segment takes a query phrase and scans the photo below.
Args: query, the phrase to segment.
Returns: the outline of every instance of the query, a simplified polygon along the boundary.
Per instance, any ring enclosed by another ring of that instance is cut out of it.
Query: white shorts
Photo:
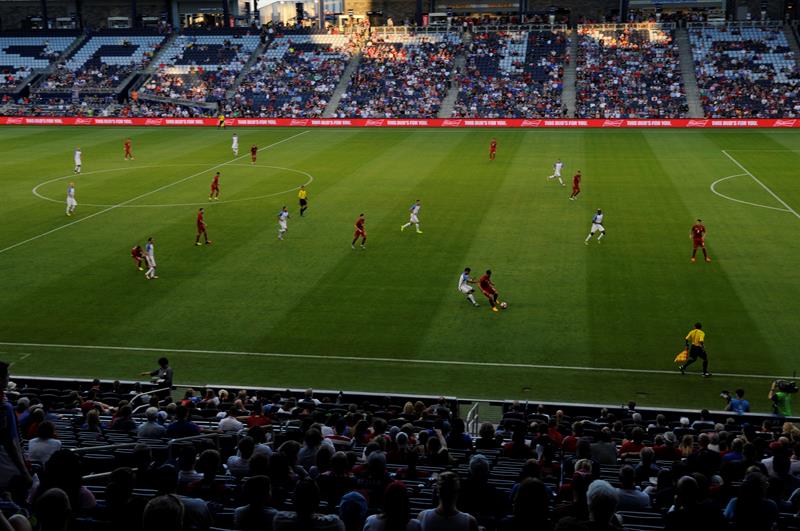
[[[561,175],[561,171],[557,169],[555,171],[554,169],[554,174],[552,174],[556,177],[560,177]]]
[[[239,147],[238,144],[234,144],[233,146],[232,144],[232,150],[237,151],[238,151]]]
[[[287,230],[287,222],[285,221],[279,221],[279,227],[283,230]]]
[[[78,203],[77,202],[74,198],[70,197],[67,197],[66,202],[67,206],[71,208],[72,208],[76,207]]]
[[[154,258],[149,256],[150,255],[146,255],[146,261],[148,266],[154,268],[156,267],[156,262]]]
[[[461,292],[465,294],[469,294],[474,292],[474,288],[468,284],[463,284],[459,289]]]
[[[411,214],[410,217],[410,222],[413,223],[419,223],[418,216],[414,214]]]
[[[602,224],[599,224],[593,223],[590,231],[593,235],[596,231],[606,232]]]
[[[77,166],[81,166],[81,161],[79,160],[75,160],[75,165]]]

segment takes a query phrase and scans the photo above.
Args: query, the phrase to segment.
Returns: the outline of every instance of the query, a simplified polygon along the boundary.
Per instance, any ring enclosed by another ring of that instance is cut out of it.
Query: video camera
[[[796,382],[792,381],[784,380],[775,380],[775,385],[779,391],[786,393],[798,393],[799,390]]]

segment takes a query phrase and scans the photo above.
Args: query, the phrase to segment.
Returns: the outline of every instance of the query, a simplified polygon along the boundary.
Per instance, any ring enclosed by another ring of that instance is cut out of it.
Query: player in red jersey
[[[143,269],[142,265],[145,259],[145,255],[143,250],[140,245],[135,245],[131,250],[131,256],[135,263],[139,271],[142,271]]]
[[[131,147],[132,143],[130,138],[127,138],[124,143],[124,159],[127,160],[134,160],[134,158],[132,154]]]
[[[219,186],[220,172],[216,172],[213,178],[211,185],[211,190],[209,200],[219,200]]]
[[[364,213],[361,213],[355,223],[355,229],[354,238],[351,244],[352,249],[355,249],[355,245],[360,236],[361,240],[361,248],[365,250],[365,244],[367,236],[364,228],[365,224],[365,220]]]
[[[571,200],[575,200],[580,192],[580,184],[582,177],[581,171],[579,169],[573,178],[572,192],[569,198]]]
[[[201,234],[205,239],[205,244],[210,245],[212,242],[208,238],[207,232],[207,228],[206,224],[204,220],[204,209],[200,208],[198,212],[197,219],[197,232],[195,245],[201,245],[200,240]]]
[[[490,160],[494,160],[496,156],[497,144],[496,138],[495,140],[493,137],[490,143],[490,147],[489,156]]]
[[[250,149],[251,159],[251,164],[255,164],[257,159],[258,148],[255,144],[253,145],[252,145]]]
[[[691,262],[696,262],[696,254],[698,247],[701,248],[706,262],[710,262],[711,260],[705,247],[704,238],[706,231],[701,219],[697,219],[695,224],[691,227],[690,236],[693,242],[693,248]]]
[[[498,293],[494,285],[491,280],[491,270],[487,270],[485,274],[478,280],[479,287],[484,295],[489,299],[492,311],[497,312],[499,311],[498,307]]]

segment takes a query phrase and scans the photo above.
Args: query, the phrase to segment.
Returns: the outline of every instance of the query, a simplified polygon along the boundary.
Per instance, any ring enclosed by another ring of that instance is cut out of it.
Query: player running
[[[305,185],[301,185],[298,191],[299,208],[299,213],[302,218],[308,207],[308,193],[304,186]]]
[[[257,159],[258,149],[258,147],[254,144],[253,144],[250,149],[251,160],[251,164],[255,164]]]
[[[82,153],[79,147],[77,147],[74,152],[74,174],[81,174],[82,158]]]
[[[154,254],[154,245],[153,238],[149,237],[146,243],[145,250],[145,255],[146,261],[148,268],[145,274],[145,278],[149,280],[159,278],[155,275],[156,269],[156,260]]]
[[[219,200],[219,186],[220,172],[216,172],[214,176],[211,184],[209,200]]]
[[[566,186],[561,176],[561,172],[563,167],[563,162],[559,159],[553,164],[553,170],[554,170],[552,175],[548,176],[548,180],[553,180],[551,179],[557,178],[561,186]]]
[[[490,143],[489,158],[491,160],[495,160],[497,147],[497,142],[495,138],[492,138]]]
[[[284,235],[288,230],[288,220],[290,216],[287,208],[288,207],[284,206],[277,216],[279,228],[278,233],[278,239],[283,240]]]
[[[460,275],[458,283],[458,289],[461,293],[465,294],[467,299],[473,306],[478,307],[479,305],[474,297],[474,289],[471,284],[475,284],[475,280],[470,277],[471,268],[465,268],[464,272]]]
[[[132,142],[130,138],[127,138],[124,143],[124,160],[135,160],[132,154]]]
[[[481,276],[478,282],[480,288],[482,292],[490,301],[492,311],[497,312],[499,311],[498,306],[498,299],[499,295],[491,279],[492,270],[487,270],[485,274]]]
[[[592,219],[592,223],[589,235],[586,238],[584,243],[587,245],[592,236],[598,231],[600,232],[597,239],[598,245],[601,239],[605,236],[605,230],[603,225],[603,221],[604,215],[601,209],[598,209],[596,213]]]
[[[407,228],[409,228],[413,223],[416,227],[416,231],[418,234],[422,234],[419,223],[418,214],[421,207],[421,204],[420,200],[416,200],[416,202],[409,207],[410,217],[409,222],[401,226],[401,233]]]
[[[706,232],[706,229],[701,219],[698,218],[692,227],[690,233],[690,237],[693,242],[693,249],[691,259],[692,263],[696,262],[696,254],[698,247],[701,248],[706,262],[710,262],[711,260],[705,247],[704,237]]]
[[[362,238],[361,244],[361,248],[365,250],[365,244],[367,236],[365,230],[365,217],[364,213],[361,213],[355,223],[355,229],[354,238],[351,244],[351,248],[355,250],[355,245],[359,237]]]
[[[580,192],[580,185],[582,177],[581,171],[579,169],[573,177],[572,192],[569,198],[571,200],[576,200],[577,196]]]
[[[70,182],[67,187],[66,206],[66,215],[70,216],[74,213],[77,203],[75,196],[75,186],[74,182]]]
[[[231,146],[234,156],[238,156],[239,148],[239,140],[238,136],[235,132],[232,136],[232,144]]]
[[[195,245],[201,245],[200,240],[200,235],[204,236],[206,246],[213,243],[208,239],[207,230],[207,226],[204,220],[204,209],[199,207],[196,223],[197,227],[197,231]]]
[[[138,244],[131,249],[131,256],[137,267],[139,271],[144,271],[142,265],[146,258],[144,251],[141,246]]]

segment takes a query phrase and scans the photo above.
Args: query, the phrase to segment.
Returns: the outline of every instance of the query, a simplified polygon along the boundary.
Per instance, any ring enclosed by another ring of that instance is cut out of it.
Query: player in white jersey
[[[145,274],[145,279],[156,279],[159,277],[155,275],[156,269],[156,260],[154,254],[154,245],[153,238],[149,237],[146,244],[145,249],[145,256],[148,268]]]
[[[596,213],[592,219],[592,223],[589,235],[585,238],[585,243],[587,246],[589,241],[595,233],[599,231],[599,234],[597,240],[599,244],[601,240],[605,234],[605,230],[603,225],[603,221],[604,215],[601,209],[598,209]]]
[[[66,215],[70,216],[74,213],[77,203],[75,196],[75,186],[74,182],[70,182],[67,189],[66,204]]]
[[[232,137],[232,150],[235,156],[238,156],[239,148],[239,139],[236,133],[234,133]]]
[[[75,149],[74,154],[74,162],[75,166],[74,169],[74,173],[78,174],[81,173],[82,159],[82,153],[79,147]]]
[[[283,241],[284,234],[288,231],[287,221],[290,216],[288,210],[286,206],[284,206],[277,216],[279,228],[278,231],[278,239]]]
[[[416,231],[418,234],[422,234],[420,228],[418,216],[421,205],[420,199],[418,200],[409,208],[410,216],[409,222],[401,226],[401,232],[408,228],[413,224],[416,226]]]
[[[554,171],[552,175],[548,176],[548,179],[551,180],[557,178],[561,186],[566,186],[561,176],[561,172],[563,167],[563,163],[559,158],[553,165]]]
[[[467,298],[475,307],[480,306],[477,302],[474,297],[474,288],[470,285],[476,283],[470,276],[471,268],[465,268],[464,272],[460,275],[458,283],[458,289],[461,293],[465,294]]]

